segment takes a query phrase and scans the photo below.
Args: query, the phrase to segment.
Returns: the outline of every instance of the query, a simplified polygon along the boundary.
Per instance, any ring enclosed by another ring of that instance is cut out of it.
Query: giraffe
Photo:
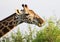
[[[26,5],[22,4],[23,9],[22,10],[18,10],[17,8],[16,12],[4,19],[0,21],[0,37],[1,37],[7,33],[15,27],[20,24],[24,22],[26,23],[33,24],[34,24],[40,27],[40,25],[41,27],[44,22],[44,20],[37,15],[34,11],[30,10],[26,4],[24,4]]]
[[[28,18],[28,22],[26,23],[34,24],[40,27],[41,26],[45,23],[45,21],[33,11],[34,10],[29,9],[27,5],[25,4],[26,5],[22,4],[22,5],[24,12],[29,16],[25,16]],[[30,22],[29,23],[29,21],[30,21]]]

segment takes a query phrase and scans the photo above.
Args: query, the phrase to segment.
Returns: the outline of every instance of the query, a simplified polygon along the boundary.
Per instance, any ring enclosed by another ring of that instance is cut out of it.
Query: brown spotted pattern
[[[41,27],[44,22],[44,20],[40,17],[32,10],[30,10],[26,4],[24,4],[26,5],[22,4],[23,9],[20,11],[21,10],[17,10],[17,12],[11,15],[4,19],[0,21],[0,37],[1,37],[7,33],[11,30],[16,26],[19,24],[23,23],[23,22],[31,24],[34,24],[38,26],[39,27]]]

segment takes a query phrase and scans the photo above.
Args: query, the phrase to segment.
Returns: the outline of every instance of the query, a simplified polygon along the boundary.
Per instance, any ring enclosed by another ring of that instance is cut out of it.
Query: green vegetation
[[[44,28],[44,29],[37,31],[35,30],[37,29],[32,30],[30,25],[28,28],[29,29],[27,34],[25,31],[25,34],[22,34],[19,28],[16,33],[11,33],[11,37],[6,38],[2,38],[4,39],[0,41],[5,42],[60,42],[60,20],[55,20],[51,18],[47,19],[45,24],[43,28]],[[29,33],[29,34],[28,35],[28,33]]]
[[[48,25],[44,27],[44,29],[40,31],[38,31],[38,34],[37,32],[36,37],[33,41],[34,42],[60,42],[60,30],[58,24],[57,26],[57,22],[52,22],[54,21],[50,20],[48,21]]]

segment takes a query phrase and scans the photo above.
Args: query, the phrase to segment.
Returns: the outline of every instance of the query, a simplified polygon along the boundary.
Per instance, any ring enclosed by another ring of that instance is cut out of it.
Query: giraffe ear
[[[16,14],[20,15],[21,14],[23,13],[19,10],[17,8],[16,10]]]

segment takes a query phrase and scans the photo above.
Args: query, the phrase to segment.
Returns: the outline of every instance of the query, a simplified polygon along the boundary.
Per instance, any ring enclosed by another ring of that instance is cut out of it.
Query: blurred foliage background
[[[36,29],[32,30],[31,28],[33,27],[29,26],[28,27],[28,34],[26,31],[25,34],[21,34],[23,33],[21,32],[19,27],[16,33],[14,33],[12,32],[10,37],[2,37],[2,39],[0,39],[0,42],[60,42],[60,19],[58,19],[50,17],[49,19],[46,19],[44,26],[40,28],[44,28],[38,31]],[[35,27],[34,26],[34,28],[35,28]]]

